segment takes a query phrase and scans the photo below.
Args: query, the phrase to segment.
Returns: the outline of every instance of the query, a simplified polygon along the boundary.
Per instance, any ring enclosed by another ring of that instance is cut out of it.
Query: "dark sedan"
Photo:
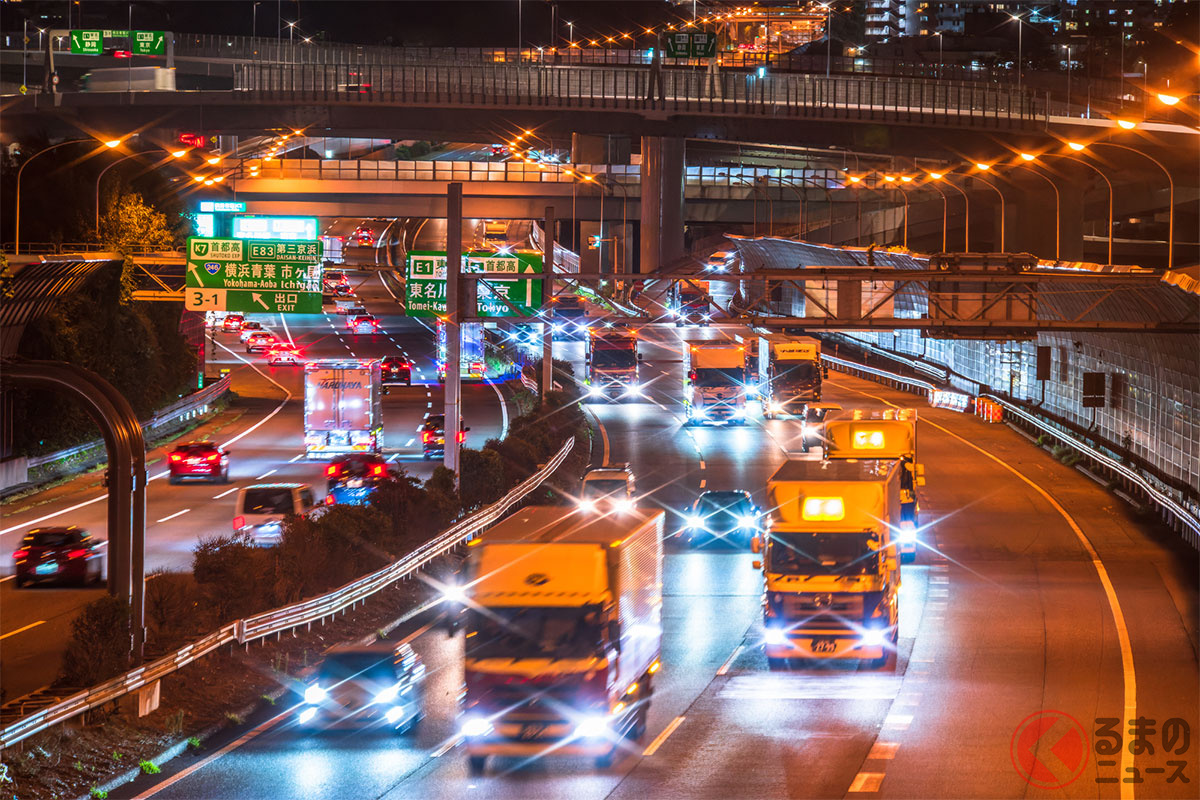
[[[68,583],[81,586],[101,580],[103,555],[99,545],[87,531],[74,526],[33,529],[24,536],[18,548],[14,551],[15,581],[17,588],[36,582]]]

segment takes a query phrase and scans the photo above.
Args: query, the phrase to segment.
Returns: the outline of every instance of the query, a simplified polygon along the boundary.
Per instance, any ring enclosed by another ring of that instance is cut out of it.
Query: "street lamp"
[[[54,149],[76,143],[91,142],[96,140],[89,137],[69,140],[47,147],[35,153],[23,161],[18,170],[16,185],[14,254],[20,255],[20,211],[21,189],[21,179],[23,171],[28,164],[37,157]],[[114,148],[120,145],[120,139],[103,142],[107,147]]]
[[[1162,171],[1168,182],[1169,190],[1168,210],[1169,214],[1168,227],[1168,258],[1167,269],[1171,270],[1173,266],[1173,249],[1175,214],[1175,189],[1172,177],[1167,169],[1160,161],[1141,151],[1128,146],[1110,142],[1094,142],[1091,146],[1109,146],[1133,152],[1151,161]],[[1118,120],[1118,125],[1122,121]]]
[[[1033,174],[1041,178],[1050,184],[1054,192],[1056,200],[1055,233],[1055,261],[1061,260],[1060,250],[1061,234],[1061,197],[1057,186],[1052,179],[1036,170],[1033,165],[1037,158],[1035,154],[1021,152],[1020,157],[1025,163],[1016,166],[1026,168]]]
[[[826,10],[826,22],[825,29],[827,49],[826,72],[826,77],[829,78],[831,71],[831,58],[833,43],[831,27],[831,6],[828,2],[821,6]]]
[[[909,201],[906,193],[902,186],[896,183],[896,177],[889,175],[885,177],[885,182],[889,183],[902,194],[904,206],[903,228],[902,239],[902,246],[907,249],[909,211]],[[911,177],[907,179],[911,182]]]
[[[1100,169],[1084,160],[1068,154],[1048,153],[1042,156],[1064,158],[1083,165],[1097,173],[1104,181],[1107,186],[1109,194],[1108,225],[1108,251],[1107,260],[1108,264],[1112,265],[1113,235],[1113,222],[1114,190],[1111,182],[1105,174]]]
[[[1005,199],[999,188],[995,184],[976,174],[975,178],[995,191],[1000,199],[1001,208],[1000,243],[1000,253],[1006,252],[1006,208]],[[974,167],[981,172],[985,172],[991,169],[991,165],[983,162],[976,162]]]
[[[938,79],[941,80],[943,76],[944,66],[944,36],[942,31],[939,31],[932,34],[937,37],[939,42],[939,66],[937,74]]]
[[[948,173],[930,172],[929,177],[934,181],[944,181],[964,198],[964,252],[970,252],[969,239],[969,198],[966,192],[951,181]]]
[[[1018,53],[1017,66],[1018,88],[1018,93],[1020,93],[1022,87],[1023,33],[1023,25],[1020,15],[1010,14],[1011,19],[1017,23],[1018,29]]]

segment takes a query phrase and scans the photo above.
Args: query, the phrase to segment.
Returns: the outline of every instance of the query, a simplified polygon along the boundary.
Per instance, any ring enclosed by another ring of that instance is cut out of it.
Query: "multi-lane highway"
[[[424,722],[414,739],[357,735],[317,737],[297,733],[287,708],[272,708],[204,753],[172,762],[160,776],[143,776],[113,796],[177,798],[209,797],[458,798],[482,791],[489,797],[640,798],[644,797],[1015,796],[1126,797],[1193,797],[1198,776],[1193,755],[1165,755],[1157,733],[1152,754],[1102,756],[1091,747],[1098,718],[1182,719],[1198,730],[1195,555],[1170,535],[1137,521],[1117,498],[1009,429],[951,411],[920,407],[920,455],[928,479],[921,496],[924,520],[934,520],[916,564],[904,565],[898,653],[889,668],[873,670],[850,663],[772,672],[761,650],[760,577],[749,553],[717,548],[688,549],[674,540],[665,559],[663,668],[657,676],[648,733],[608,769],[596,769],[590,760],[550,757],[526,763],[496,758],[486,776],[471,777],[456,736],[456,706],[462,681],[463,639],[430,629],[412,639],[428,668]],[[630,462],[645,503],[681,510],[703,489],[750,489],[762,504],[767,476],[798,449],[798,422],[754,420],[743,429],[686,428],[681,424],[679,336],[674,328],[645,329],[643,379],[650,380],[647,402],[591,405],[601,429],[593,464]],[[826,384],[826,398],[847,408],[919,405],[912,396],[836,373]],[[1013,733],[1028,716],[1045,708],[1064,714],[1029,746]],[[1032,788],[1013,766],[1035,760],[1052,782],[1076,779],[1054,792]],[[1141,769],[1142,785],[1111,783],[1126,765]],[[579,360],[580,344],[559,345],[562,356]],[[1072,738],[1067,715],[1079,721],[1084,739]],[[1168,779],[1181,759],[1188,782]],[[732,329],[714,327],[706,335],[727,336]]]
[[[321,463],[304,458],[302,417],[303,401],[302,367],[290,366],[269,367],[263,354],[246,354],[236,334],[219,332],[212,372],[228,367],[238,399],[231,410],[183,439],[209,438],[227,444],[231,451],[230,484],[189,483],[169,486],[163,465],[168,446],[149,453],[151,481],[147,493],[146,569],[190,569],[192,549],[201,538],[231,532],[237,489],[258,482],[299,482],[312,484],[319,499],[326,492]],[[106,506],[98,476],[92,474],[14,504],[5,510],[0,546],[6,578],[0,579],[0,644],[5,650],[0,679],[6,698],[14,698],[49,683],[57,671],[58,657],[76,611],[103,590],[39,587],[16,590],[11,577],[12,553],[26,530],[39,525],[80,525],[105,540]],[[345,357],[372,359],[404,354],[414,363],[412,387],[391,387],[383,401],[385,449],[389,459],[420,478],[428,478],[437,462],[423,460],[419,430],[423,418],[440,412],[444,398],[436,374],[433,334],[425,325],[399,314],[397,305],[376,273],[350,272],[357,298],[381,321],[378,334],[349,334],[343,317],[331,312],[320,315],[251,315],[279,337],[299,345],[306,359]],[[464,385],[464,422],[471,427],[467,442],[470,447],[502,435],[510,412],[501,386],[477,383]]]

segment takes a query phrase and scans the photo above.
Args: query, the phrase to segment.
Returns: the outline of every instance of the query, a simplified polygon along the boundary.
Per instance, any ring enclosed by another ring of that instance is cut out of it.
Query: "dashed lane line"
[[[163,518],[157,520],[156,523],[163,523],[181,516],[187,513],[192,509],[188,508],[167,516]]]

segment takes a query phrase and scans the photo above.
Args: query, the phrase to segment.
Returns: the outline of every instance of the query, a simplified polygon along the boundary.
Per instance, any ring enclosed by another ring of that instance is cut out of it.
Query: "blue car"
[[[379,454],[369,453],[357,453],[337,457],[326,466],[327,488],[326,505],[365,505],[379,483],[390,478],[387,464]]]

